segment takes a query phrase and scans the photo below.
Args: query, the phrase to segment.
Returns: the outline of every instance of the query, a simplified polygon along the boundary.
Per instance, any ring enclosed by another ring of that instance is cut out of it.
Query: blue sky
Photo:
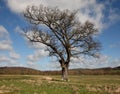
[[[18,66],[31,67],[36,69],[45,70],[57,69],[59,67],[59,63],[55,61],[53,57],[51,58],[48,57],[48,52],[44,51],[45,47],[44,45],[38,44],[34,44],[34,46],[31,45],[20,33],[20,31],[21,33],[23,28],[27,26],[27,23],[23,17],[22,13],[28,4],[29,5],[40,5],[41,3],[46,6],[50,6],[54,7],[57,6],[61,9],[68,9],[70,10],[79,9],[78,16],[79,20],[83,23],[87,20],[89,20],[95,24],[96,28],[98,28],[99,32],[100,32],[98,36],[96,37],[101,41],[102,45],[101,55],[99,59],[95,59],[91,58],[90,60],[87,60],[82,56],[78,59],[73,58],[70,67],[73,68],[92,68],[107,67],[111,67],[120,66],[120,0],[69,0],[20,0],[0,0],[0,67],[5,66]]]

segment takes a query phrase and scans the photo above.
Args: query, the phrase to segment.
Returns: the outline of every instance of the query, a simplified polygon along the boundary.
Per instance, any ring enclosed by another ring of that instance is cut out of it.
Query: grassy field
[[[71,79],[67,82],[65,82],[60,80],[60,76],[33,76],[13,75],[0,75],[0,94],[120,94],[120,76],[116,75],[99,75],[95,76],[91,75],[73,76],[68,77]]]

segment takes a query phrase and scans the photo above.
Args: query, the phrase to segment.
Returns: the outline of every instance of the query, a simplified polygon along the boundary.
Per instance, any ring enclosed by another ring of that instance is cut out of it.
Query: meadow
[[[67,82],[61,80],[61,76],[57,75],[56,76],[52,76],[34,75],[0,75],[0,94],[120,94],[120,75],[82,75],[78,76],[70,75],[69,77],[69,81]]]

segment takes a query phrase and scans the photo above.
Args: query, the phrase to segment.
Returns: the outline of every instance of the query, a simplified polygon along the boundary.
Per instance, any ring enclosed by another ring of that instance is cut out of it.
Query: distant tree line
[[[44,71],[36,70],[31,68],[17,67],[1,67],[0,70],[0,75],[60,75],[61,73],[61,71]],[[117,68],[108,68],[94,69],[71,69],[68,71],[70,75],[120,75],[120,67],[115,67]]]

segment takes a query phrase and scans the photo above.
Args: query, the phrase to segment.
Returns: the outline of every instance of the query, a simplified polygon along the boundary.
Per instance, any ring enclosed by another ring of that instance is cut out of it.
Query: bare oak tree
[[[50,7],[46,7],[42,5],[38,6],[40,7],[34,6],[28,6],[24,12],[24,17],[29,21],[32,26],[24,30],[25,36],[32,42],[37,42],[46,45],[48,51],[50,56],[54,56],[57,57],[62,69],[62,78],[63,80],[67,80],[68,78],[68,69],[71,58],[72,57],[78,57],[82,54],[89,56],[96,56],[96,54],[100,49],[100,43],[96,40],[94,36],[98,31],[94,26],[94,24],[93,24],[88,21],[87,21],[83,24],[81,24],[76,15],[77,13],[77,11],[70,11],[66,9],[67,10],[61,10],[56,7],[54,8]],[[43,28],[47,28],[48,29],[43,29]]]

